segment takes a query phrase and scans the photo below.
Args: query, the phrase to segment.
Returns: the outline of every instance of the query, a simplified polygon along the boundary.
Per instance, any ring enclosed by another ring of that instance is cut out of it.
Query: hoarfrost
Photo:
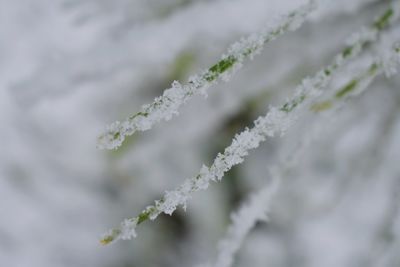
[[[269,26],[264,30],[257,34],[250,35],[248,38],[244,38],[230,46],[227,53],[222,56],[221,60],[200,75],[192,76],[187,84],[183,85],[176,81],[172,83],[171,88],[165,90],[162,96],[156,98],[153,103],[142,106],[142,108],[140,112],[128,118],[122,123],[118,122],[114,123],[107,127],[104,133],[98,138],[98,148],[105,149],[116,149],[121,145],[126,136],[131,135],[137,131],[145,131],[150,129],[154,124],[164,120],[170,120],[173,116],[178,114],[179,107],[187,102],[193,96],[199,94],[206,95],[206,90],[220,79],[224,81],[228,81],[235,71],[241,68],[245,59],[249,58],[251,59],[260,52],[265,44],[275,39],[279,36],[290,30],[295,30],[304,22],[306,18],[316,7],[315,1],[309,1],[307,5],[301,6],[290,14],[282,16],[273,26]]]
[[[278,107],[270,107],[266,115],[255,120],[253,128],[249,129],[247,128],[242,132],[236,135],[231,144],[224,151],[224,153],[219,153],[210,167],[203,165],[198,175],[190,179],[185,180],[183,184],[173,191],[167,191],[165,195],[161,200],[157,200],[154,206],[150,206],[138,216],[145,216],[144,221],[148,218],[155,219],[159,214],[164,213],[171,215],[175,211],[178,206],[182,206],[186,209],[187,201],[194,192],[208,188],[210,181],[220,181],[225,173],[234,166],[243,162],[249,151],[256,148],[268,137],[272,137],[278,134],[283,136],[301,114],[307,106],[319,97],[342,65],[348,62],[360,53],[367,43],[375,41],[378,35],[376,34],[355,34],[358,38],[354,38],[352,46],[348,46],[334,58],[333,62],[322,70],[317,72],[314,76],[306,77],[296,88],[292,97],[282,105]],[[400,50],[398,44],[391,52],[391,57],[386,60],[383,58],[376,61],[367,71],[356,78],[357,82],[355,87],[358,89],[358,93],[365,89],[376,76],[384,72],[384,67],[388,60],[395,62],[398,67]],[[112,233],[116,236],[107,236],[104,238],[113,240],[118,238],[118,229],[114,229]],[[373,26],[370,30],[378,32],[383,28],[379,28]],[[363,28],[360,32],[366,32]]]

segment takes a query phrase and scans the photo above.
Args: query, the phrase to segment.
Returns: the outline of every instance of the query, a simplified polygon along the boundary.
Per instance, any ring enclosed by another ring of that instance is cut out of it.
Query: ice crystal
[[[162,96],[156,98],[153,103],[142,106],[141,111],[121,122],[116,122],[107,127],[105,131],[98,139],[98,147],[102,149],[115,149],[121,145],[126,136],[131,135],[137,131],[142,131],[149,130],[154,124],[164,120],[170,120],[173,116],[178,114],[179,107],[187,102],[193,95],[200,94],[206,95],[206,90],[220,79],[224,81],[228,81],[232,74],[242,67],[241,66],[246,58],[252,58],[261,51],[264,45],[269,42],[288,31],[297,29],[305,20],[308,15],[315,9],[315,1],[310,1],[305,5],[300,7],[294,11],[287,15],[282,16],[273,26],[268,25],[266,29],[257,34],[253,34],[231,45],[226,54],[223,55],[220,61],[201,74],[192,76],[189,80],[187,84],[183,85],[176,81],[172,83],[171,88],[165,90]]]
[[[249,232],[255,225],[259,221],[268,221],[268,215],[267,217],[270,207],[271,199],[277,189],[278,177],[274,177],[272,185],[268,185],[259,191],[251,195],[247,203],[243,204],[237,212],[232,213],[231,218],[232,222],[227,231],[225,238],[218,243],[218,258],[213,266],[218,267],[228,267],[232,265],[235,254],[238,250]]]
[[[156,219],[159,214],[164,213],[171,215],[175,211],[178,206],[186,207],[187,202],[195,192],[206,189],[211,181],[220,181],[226,172],[234,166],[243,162],[249,151],[256,148],[268,137],[272,137],[277,134],[282,135],[290,128],[306,107],[320,96],[340,67],[356,56],[369,44],[376,40],[379,32],[385,27],[378,27],[374,24],[369,30],[376,31],[376,34],[366,34],[363,28],[360,33],[352,36],[359,36],[352,41],[352,45],[346,47],[342,52],[335,56],[333,62],[321,70],[311,77],[306,77],[294,91],[293,96],[283,104],[277,107],[270,107],[266,115],[255,120],[253,128],[247,128],[242,132],[236,135],[232,141],[231,145],[226,148],[223,153],[219,153],[210,167],[203,165],[198,175],[190,179],[185,180],[184,183],[173,191],[167,191],[162,199],[155,201],[155,206],[150,206],[140,213],[138,217],[141,222],[148,219]],[[384,72],[384,67],[387,61],[383,59],[373,64],[363,73],[350,82],[350,83],[336,93],[337,99],[345,96],[354,89],[362,90],[378,75]],[[399,46],[397,45],[392,51],[389,60],[398,63]],[[111,232],[113,236],[106,236],[102,239],[113,240],[118,239],[122,231],[115,229]],[[392,21],[388,17],[386,26]]]
[[[349,87],[350,84],[354,84],[354,88],[350,91],[345,93],[359,94],[364,91],[373,80],[379,75],[384,74],[388,77],[397,73],[398,69],[400,65],[400,47],[397,42],[393,44],[392,43],[392,47],[388,55],[378,57],[370,66],[350,82],[343,88]]]
[[[120,238],[124,240],[132,239],[132,238],[136,237],[136,234],[135,229],[137,225],[137,219],[125,219],[121,224],[121,231]]]

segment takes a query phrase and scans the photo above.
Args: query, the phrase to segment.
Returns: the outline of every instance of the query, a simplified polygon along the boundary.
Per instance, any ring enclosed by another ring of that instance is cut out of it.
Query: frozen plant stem
[[[245,238],[258,221],[268,221],[268,213],[270,209],[271,200],[286,169],[285,167],[289,167],[288,162],[297,162],[296,158],[301,156],[300,149],[305,147],[300,146],[291,159],[292,154],[286,156],[286,160],[282,161],[281,164],[271,170],[271,177],[274,179],[272,185],[268,185],[259,191],[251,195],[249,201],[240,207],[239,210],[231,214],[232,223],[228,228],[225,238],[218,243],[218,255],[214,265],[202,265],[202,267],[230,267],[233,263],[235,255],[241,246]],[[361,90],[357,90],[357,93],[362,92],[377,75],[386,71],[383,63],[380,70],[378,61],[374,63],[362,73],[337,91],[335,97],[341,100],[349,95],[362,84]],[[394,219],[393,213],[396,214],[399,205],[394,205],[394,208],[390,207],[394,212],[388,212],[388,219],[383,226],[389,225]],[[389,60],[393,64],[399,64],[399,55],[395,55]],[[399,190],[395,190],[394,197],[399,198]],[[390,226],[381,231],[389,232]],[[399,47],[395,47],[395,51],[399,53]]]
[[[278,175],[273,175],[272,184],[269,184],[257,192],[252,194],[249,199],[248,202],[243,205],[235,212],[231,214],[231,218],[232,222],[228,229],[227,233],[224,239],[219,242],[218,247],[218,254],[217,259],[213,267],[229,267],[232,265],[235,255],[241,246],[245,238],[258,221],[268,221],[268,214],[270,207],[271,200],[278,187],[280,176]]]
[[[156,98],[153,103],[142,106],[141,111],[133,115],[121,122],[117,121],[108,126],[105,131],[98,139],[98,147],[102,149],[116,149],[121,145],[126,136],[130,136],[137,131],[142,131],[149,130],[154,124],[163,120],[167,120],[171,119],[173,115],[177,115],[179,107],[184,104],[193,96],[199,94],[205,94],[206,89],[220,80],[227,81],[231,75],[241,67],[245,59],[251,58],[260,53],[264,46],[289,30],[293,31],[300,27],[307,17],[316,7],[315,0],[310,0],[307,4],[300,7],[296,10],[282,17],[273,25],[268,25],[268,27],[259,33],[251,35],[231,45],[226,53],[222,56],[221,60],[199,75],[195,75],[189,78],[188,84],[183,85],[176,81],[173,82],[171,88],[165,90],[162,96]]]
[[[301,161],[300,159],[308,150],[313,141],[318,137],[323,135],[322,131],[330,121],[325,119],[322,123],[315,125],[311,131],[303,137],[299,139],[297,144],[294,150],[287,150],[281,160],[268,169],[273,182],[265,186],[259,191],[251,194],[249,201],[243,205],[235,212],[231,214],[232,222],[228,228],[226,236],[218,243],[218,254],[215,263],[199,265],[196,267],[230,267],[234,262],[235,255],[239,250],[243,243],[246,237],[258,221],[269,221],[269,214],[272,199],[277,191],[281,182],[289,172],[295,171]]]
[[[279,188],[281,183],[289,171],[293,171],[297,168],[301,158],[305,153],[314,139],[321,135],[321,131],[325,125],[318,124],[303,138],[299,139],[294,150],[286,150],[281,160],[268,169],[272,182],[266,185],[258,192],[252,193],[248,202],[240,207],[238,211],[232,213],[231,217],[232,221],[224,238],[218,244],[218,254],[214,264],[200,265],[196,267],[229,267],[233,264],[235,255],[239,250],[243,243],[246,237],[258,221],[269,221],[268,214],[270,211],[271,202]]]
[[[397,44],[395,44],[393,53],[394,53],[390,59],[386,61],[377,61],[371,64],[366,70],[355,77],[348,82],[343,86],[337,90],[332,99],[319,102],[311,105],[310,110],[315,112],[319,112],[324,111],[333,107],[335,103],[340,101],[344,98],[350,95],[355,94],[360,94],[375,78],[377,76],[383,73],[385,73],[388,77],[392,75],[397,72],[397,65],[399,64],[399,60],[400,46]]]
[[[101,240],[101,244],[107,244],[119,239],[130,239],[136,236],[135,227],[149,219],[153,220],[157,218],[159,214],[163,213],[171,215],[176,209],[180,205],[186,208],[187,201],[194,192],[207,189],[211,181],[216,182],[221,180],[225,173],[234,166],[243,162],[249,151],[258,147],[261,142],[265,141],[267,137],[272,137],[276,135],[283,135],[305,108],[309,102],[310,103],[318,97],[332,79],[336,71],[344,64],[356,56],[370,43],[376,40],[379,32],[391,24],[396,16],[393,15],[397,13],[399,6],[397,1],[396,10],[389,8],[391,15],[387,16],[387,11],[375,21],[381,21],[383,16],[387,17],[383,27],[381,22],[378,27],[375,22],[368,30],[364,29],[353,36],[351,44],[335,57],[332,63],[315,74],[314,76],[305,78],[300,85],[296,87],[294,95],[287,101],[279,107],[271,107],[266,115],[255,120],[253,129],[246,128],[242,133],[236,135],[231,144],[224,151],[224,153],[219,153],[210,167],[203,165],[198,175],[190,179],[185,180],[183,184],[173,191],[167,191],[162,199],[156,200],[154,205],[149,206],[140,213],[137,217],[126,219],[122,222],[120,227],[111,230],[105,234]],[[383,69],[384,63],[376,63],[376,69],[368,69],[369,75],[378,75]],[[397,56],[399,52],[399,45],[395,49]],[[360,76],[360,80],[365,78]]]
[[[383,60],[377,60],[371,64],[368,68],[358,75],[338,90],[335,94],[335,99],[339,100],[354,94],[360,94],[378,75],[385,74],[388,78],[396,73],[399,65],[400,65],[400,43],[394,44],[392,53],[389,59]]]

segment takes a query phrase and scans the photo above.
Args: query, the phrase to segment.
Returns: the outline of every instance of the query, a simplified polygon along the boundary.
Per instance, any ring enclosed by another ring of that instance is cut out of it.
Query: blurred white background
[[[141,225],[137,239],[102,247],[98,241],[100,235],[123,219],[136,214],[168,190],[197,173],[203,163],[210,164],[213,158],[229,144],[234,135],[267,111],[268,105],[277,105],[293,92],[295,85],[330,62],[331,58],[342,49],[346,38],[361,27],[368,24],[388,6],[389,1],[326,1],[298,31],[289,33],[270,44],[228,82],[210,88],[208,98],[197,97],[180,110],[180,115],[167,123],[161,123],[149,131],[131,136],[118,151],[96,150],[96,138],[110,122],[127,117],[157,96],[175,80],[186,81],[189,75],[211,66],[233,41],[260,29],[278,16],[295,9],[305,0],[52,0],[0,0],[0,266],[14,267],[81,266],[194,266],[214,259],[217,241],[223,236],[229,223],[229,215],[249,194],[270,182],[268,169],[278,165],[308,139],[293,167],[288,170],[272,203],[270,221],[258,224],[248,237],[236,258],[235,266],[316,266],[400,266],[399,222],[400,160],[400,78],[377,78],[366,93],[351,99],[335,113],[309,114],[297,122],[285,137],[270,139],[251,154],[243,164],[231,170],[221,182],[194,196],[186,212],[179,210],[172,216],[162,216],[158,220]],[[340,78],[346,80],[363,67],[362,59],[345,69]]]

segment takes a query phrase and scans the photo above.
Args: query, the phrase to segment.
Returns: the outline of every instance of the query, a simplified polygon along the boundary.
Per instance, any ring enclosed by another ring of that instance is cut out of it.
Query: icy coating
[[[272,198],[277,189],[279,176],[276,176],[272,185],[268,185],[258,192],[252,194],[248,202],[241,206],[239,210],[231,215],[232,224],[229,227],[225,238],[218,243],[218,256],[216,262],[211,266],[220,267],[228,267],[233,264],[234,256],[240,247],[248,233],[255,225],[259,221],[268,221],[268,214]]]
[[[251,59],[256,55],[261,52],[263,46],[288,31],[294,31],[302,25],[306,18],[316,7],[316,2],[311,0],[307,4],[288,14],[281,17],[272,25],[268,25],[265,29],[258,33],[253,34],[231,45],[226,54],[223,55],[220,61],[201,74],[190,77],[188,83],[183,85],[177,81],[172,82],[171,88],[165,90],[162,96],[156,98],[153,103],[142,106],[141,111],[121,122],[117,121],[107,126],[105,131],[98,139],[98,148],[103,149],[115,149],[119,147],[127,136],[131,135],[137,131],[145,131],[150,129],[154,124],[164,120],[168,121],[175,115],[177,115],[179,107],[184,104],[193,96],[199,94],[206,95],[206,90],[212,85],[218,82],[218,80],[228,81],[232,74],[242,67],[243,62],[247,58]]]
[[[288,128],[290,128],[305,107],[319,96],[332,79],[334,74],[341,66],[349,61],[360,53],[366,45],[376,40],[380,31],[384,28],[381,24],[378,28],[375,22],[369,30],[363,29],[358,33],[352,35],[350,44],[340,53],[335,57],[332,63],[321,70],[311,77],[306,77],[299,86],[297,86],[291,99],[279,107],[270,107],[266,115],[255,120],[253,129],[246,128],[243,132],[236,135],[230,146],[227,147],[223,153],[219,153],[210,167],[203,165],[198,175],[190,179],[187,179],[183,184],[173,191],[167,191],[162,199],[156,200],[154,205],[149,206],[135,218],[127,219],[133,223],[127,225],[125,220],[118,229],[114,229],[106,233],[100,243],[107,244],[119,239],[125,239],[136,236],[134,230],[137,225],[149,219],[154,220],[159,214],[163,213],[171,215],[179,205],[185,209],[188,201],[193,193],[198,191],[207,189],[210,183],[220,181],[225,173],[234,166],[243,162],[249,151],[259,146],[261,142],[265,141],[267,137],[272,137],[276,135],[284,135]],[[399,46],[397,44],[393,50],[393,55],[386,60],[382,59],[371,65],[367,72],[354,79],[357,81],[351,89],[368,85],[372,79],[383,72],[387,60],[398,65]],[[390,10],[392,15],[387,18],[388,10],[383,16],[387,17],[385,22],[385,26],[397,19],[391,7]],[[132,235],[126,234],[132,231]]]

